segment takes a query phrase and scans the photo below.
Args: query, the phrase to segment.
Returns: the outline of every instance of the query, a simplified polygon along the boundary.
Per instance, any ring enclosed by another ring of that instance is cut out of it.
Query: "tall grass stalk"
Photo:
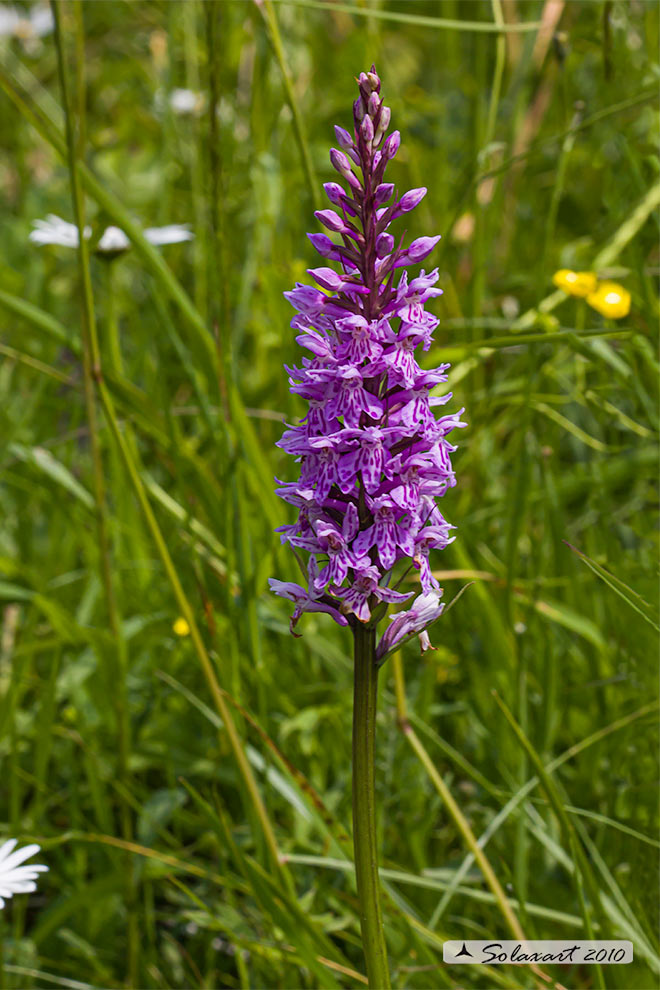
[[[78,176],[78,164],[75,153],[75,137],[68,96],[68,76],[62,37],[60,4],[54,4],[57,42],[65,118],[74,211],[79,232],[79,255],[83,290],[85,341],[85,370],[86,396],[91,436],[96,438],[94,461],[99,523],[99,541],[101,545],[107,596],[113,594],[104,508],[104,490],[94,391],[95,381],[105,415],[171,584],[181,612],[188,624],[194,646],[228,736],[235,759],[264,836],[273,866],[278,874],[288,879],[288,871],[281,861],[273,829],[245,754],[243,745],[221,691],[191,606],[185,593],[148,499],[130,447],[119,426],[112,398],[103,380],[94,311],[87,244],[84,234],[84,212],[82,191]],[[119,629],[114,598],[108,596],[109,610],[113,609],[115,628]]]
[[[78,162],[84,153],[84,125],[74,110],[71,101],[67,54],[65,48],[62,21],[66,9],[60,1],[52,4],[54,18],[59,77],[65,118],[65,127],[69,177],[75,222],[78,230],[78,261],[81,292],[84,391],[92,457],[98,550],[109,626],[114,645],[114,664],[106,664],[106,686],[114,701],[117,721],[119,781],[128,788],[131,744],[126,680],[128,660],[113,578],[106,498],[106,484],[98,418],[96,389],[101,377],[101,359],[97,333],[88,248],[85,232],[85,205],[78,172]],[[130,855],[125,858],[125,894],[127,914],[127,980],[132,987],[137,983],[139,940],[138,917],[135,902],[133,860]],[[76,34],[78,114],[84,109],[84,82],[80,60],[84,47],[82,5],[76,0],[74,17]],[[126,799],[120,801],[121,830],[125,841],[131,841],[133,834],[132,811]]]
[[[408,718],[403,669],[401,655],[398,651],[392,657],[394,675],[398,726],[427,773],[466,844],[477,862],[482,873],[495,898],[504,919],[514,938],[524,940],[524,934],[519,922],[508,901],[501,885],[492,867],[459,807],[413,728]]]

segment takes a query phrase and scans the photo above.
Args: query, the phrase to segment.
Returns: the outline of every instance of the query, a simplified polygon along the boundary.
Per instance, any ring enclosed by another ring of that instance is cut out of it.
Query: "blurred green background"
[[[658,9],[656,3],[541,0],[362,2],[66,1],[59,8],[76,160],[94,243],[110,223],[127,230],[136,245],[116,258],[92,253],[88,270],[103,374],[84,364],[84,299],[76,250],[30,243],[32,222],[51,213],[74,222],[55,34],[24,25],[0,38],[0,189],[5,204],[0,285],[0,835],[38,841],[49,869],[34,895],[16,897],[2,914],[3,980],[8,987],[354,987],[364,981],[350,846],[351,643],[349,634],[318,615],[305,616],[292,639],[286,604],[268,594],[267,577],[295,580],[296,564],[272,531],[293,515],[273,494],[273,477],[294,479],[296,466],[273,444],[303,406],[289,394],[283,364],[300,360],[284,292],[316,262],[305,232],[314,231],[335,123],[349,127],[356,75],[375,61],[402,145],[389,177],[401,190],[426,184],[429,196],[407,222],[409,236],[443,233],[434,257],[445,293],[433,308],[441,320],[427,364],[451,361],[452,410],[465,406],[468,423],[454,460],[458,481],[441,508],[457,529],[457,542],[431,560],[449,601],[466,589],[434,630],[435,652],[402,651],[409,719],[472,837],[479,838],[527,938],[632,938],[636,962],[625,967],[546,969],[567,987],[647,988],[658,981],[657,642]],[[387,939],[396,987],[533,987],[527,968],[449,969],[441,964],[444,937],[510,937],[501,905],[469,852],[457,818],[402,733],[390,660],[381,673],[377,776]],[[631,313],[616,323],[552,287],[552,275],[559,269],[595,270],[631,292]],[[195,241],[150,250],[140,228],[190,222]],[[493,688],[514,715],[527,749],[495,701]],[[271,835],[288,862],[273,862]],[[266,811],[248,786],[253,774]]]

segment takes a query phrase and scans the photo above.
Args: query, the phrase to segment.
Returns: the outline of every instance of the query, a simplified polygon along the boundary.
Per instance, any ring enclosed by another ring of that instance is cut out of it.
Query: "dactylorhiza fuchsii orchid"
[[[452,530],[435,501],[456,483],[449,456],[455,450],[447,436],[462,425],[459,413],[436,417],[433,410],[448,403],[452,394],[436,395],[435,388],[447,381],[447,364],[428,371],[418,364],[419,351],[428,351],[438,319],[424,309],[427,301],[440,295],[437,271],[408,274],[407,269],[425,260],[440,238],[420,236],[406,247],[389,232],[393,222],[417,207],[427,190],[419,187],[399,196],[393,184],[385,181],[386,168],[400,147],[399,131],[388,132],[391,115],[380,96],[381,83],[374,66],[358,78],[359,95],[353,107],[354,132],[335,127],[338,148],[332,148],[329,160],[346,185],[330,181],[324,188],[334,209],[319,210],[315,216],[329,232],[307,235],[320,255],[337,266],[309,269],[316,286],[299,284],[285,295],[297,312],[291,323],[299,344],[309,352],[298,367],[288,368],[291,391],[307,401],[308,411],[300,422],[286,429],[278,445],[301,463],[298,481],[281,482],[277,493],[299,511],[295,522],[280,528],[282,541],[308,554],[306,585],[270,579],[272,591],[293,602],[292,633],[303,612],[322,611],[353,632],[354,675],[352,749],[353,844],[362,939],[369,988],[388,989],[390,978],[379,891],[374,767],[378,667],[392,650],[416,633],[424,650],[430,646],[428,627],[443,613],[442,592],[429,564],[430,551],[448,546]],[[375,629],[389,608],[413,597],[404,582],[412,567],[418,571],[421,591],[409,607],[396,612],[378,643]]]
[[[434,393],[447,379],[448,364],[423,371],[417,355],[429,349],[438,319],[425,309],[426,302],[440,295],[437,270],[409,274],[407,270],[427,258],[440,237],[418,237],[407,247],[389,231],[394,221],[415,209],[427,192],[421,187],[398,195],[384,173],[400,147],[399,131],[388,134],[390,110],[380,97],[381,82],[374,69],[359,76],[359,96],[353,107],[354,131],[335,127],[338,148],[330,150],[330,161],[345,183],[329,182],[323,187],[334,209],[318,210],[315,216],[337,240],[322,232],[307,235],[320,255],[338,266],[308,269],[319,288],[299,283],[285,295],[297,312],[291,323],[300,345],[310,353],[298,367],[288,368],[291,390],[307,401],[309,409],[301,422],[287,429],[278,444],[302,465],[298,481],[280,483],[277,494],[299,510],[296,522],[280,528],[282,541],[309,554],[307,586],[271,579],[271,590],[295,603],[291,631],[304,611],[328,612],[339,625],[376,625],[390,605],[410,600],[414,592],[399,590],[409,561],[417,569],[422,590],[408,609],[395,613],[375,650],[379,662],[408,636],[418,633],[423,650],[430,645],[426,629],[443,612],[442,591],[429,566],[429,551],[444,549],[452,540],[451,529],[435,501],[456,483],[450,456],[455,449],[447,436],[462,425],[461,412],[436,417],[434,411],[453,397]]]

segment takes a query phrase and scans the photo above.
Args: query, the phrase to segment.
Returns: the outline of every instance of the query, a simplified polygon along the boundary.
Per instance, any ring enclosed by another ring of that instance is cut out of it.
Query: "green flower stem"
[[[85,203],[76,163],[83,152],[84,127],[80,110],[84,108],[84,80],[81,75],[80,52],[84,50],[84,42],[81,4],[77,1],[73,7],[76,36],[77,64],[75,84],[79,112],[73,106],[62,22],[63,9],[60,3],[52,3],[60,86],[65,117],[66,148],[72,201],[79,242],[77,254],[81,289],[83,380],[93,466],[95,511],[100,563],[100,574],[104,592],[109,625],[114,643],[114,664],[106,663],[106,683],[115,685],[115,712],[117,727],[119,781],[123,784],[124,794],[129,791],[131,742],[131,730],[126,687],[128,657],[112,570],[111,547],[109,532],[109,514],[106,496],[106,482],[97,405],[96,379],[100,374],[101,361],[94,307],[88,247],[84,234],[85,222]],[[127,912],[127,983],[135,987],[138,977],[139,935],[133,860],[129,854],[125,861],[124,895]],[[131,842],[133,835],[132,809],[124,796],[120,806],[120,819],[123,838]]]
[[[106,280],[106,324],[109,364],[113,373],[119,377],[123,377],[124,371],[119,330],[119,321],[116,297],[118,289],[115,268],[118,259],[105,260]]]
[[[375,658],[375,629],[358,624],[354,632],[354,698],[353,721],[353,778],[352,785],[354,850],[361,930],[369,987],[379,990],[389,990],[390,981],[380,904],[376,831],[376,819],[374,777],[374,753],[378,671]]]

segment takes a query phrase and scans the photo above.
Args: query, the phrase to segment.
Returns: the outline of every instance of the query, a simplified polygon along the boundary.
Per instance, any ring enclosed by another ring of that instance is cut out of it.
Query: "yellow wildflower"
[[[178,636],[183,637],[188,636],[190,632],[190,628],[188,623],[184,617],[178,617],[173,624],[172,628],[174,633]]]
[[[598,286],[596,290],[587,296],[587,303],[602,315],[612,319],[621,319],[629,314],[631,303],[631,294],[622,286],[612,281],[602,281]]]
[[[577,272],[563,268],[555,273],[552,280],[554,285],[570,296],[585,297],[597,290],[597,277],[595,273],[591,272]]]

